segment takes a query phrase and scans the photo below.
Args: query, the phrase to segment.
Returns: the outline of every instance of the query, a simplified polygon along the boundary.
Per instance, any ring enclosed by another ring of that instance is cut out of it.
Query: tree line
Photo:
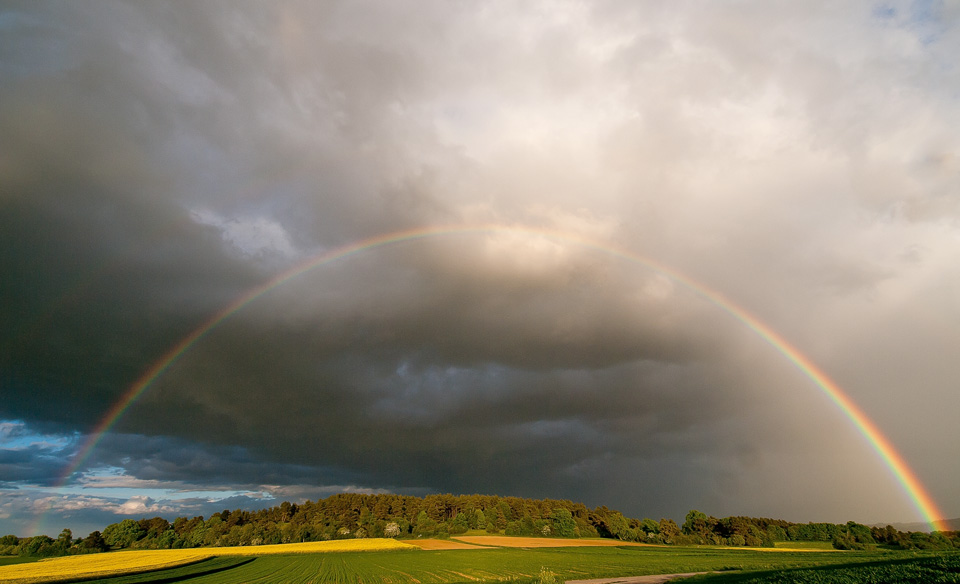
[[[571,538],[594,537],[671,545],[708,545],[770,547],[781,541],[825,541],[840,549],[859,549],[875,545],[903,549],[960,549],[959,532],[903,533],[891,527],[873,528],[853,522],[842,524],[818,523],[799,524],[782,520],[736,516],[719,519],[692,509],[681,526],[671,519],[634,519],[603,506],[591,509],[584,504],[561,500],[475,495],[438,494],[421,497],[386,494],[367,495],[346,493],[300,504],[285,502],[277,506],[257,511],[223,510],[208,517],[178,517],[172,522],[160,517],[136,520],[126,519],[91,533],[86,537],[74,539],[67,528],[55,539],[44,535],[26,538],[9,535],[0,538],[0,555],[49,556],[126,549],[159,549],[257,545],[372,537],[405,538],[444,538],[469,532],[510,535]]]

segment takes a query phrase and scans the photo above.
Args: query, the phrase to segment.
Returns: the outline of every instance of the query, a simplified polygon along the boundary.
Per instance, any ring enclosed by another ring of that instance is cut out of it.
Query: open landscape
[[[607,542],[542,539],[532,545],[530,539],[492,536],[472,536],[471,544],[486,546],[481,549],[421,549],[416,542],[402,543],[391,540],[353,540],[348,553],[339,542],[320,542],[307,549],[296,544],[199,550],[129,551],[53,559],[0,568],[0,582],[7,584],[41,584],[59,582],[94,582],[106,584],[140,584],[187,581],[198,584],[286,583],[303,584],[325,582],[343,584],[446,584],[476,582],[558,583],[570,580],[704,572],[711,574],[693,577],[691,581],[711,583],[854,582],[960,582],[960,553],[850,552],[740,549],[736,550],[702,547],[628,546]]]
[[[0,537],[0,584],[43,584],[98,581],[104,584],[229,583],[447,584],[473,582],[512,582],[532,584],[650,576],[634,584],[682,578],[715,583],[850,582],[954,582],[960,575],[960,532],[906,532],[857,524],[798,523],[762,518],[738,517],[716,518],[692,509],[683,522],[630,518],[605,506],[590,509],[577,502],[510,497],[435,495],[420,497],[391,495],[337,494],[322,500],[283,504],[257,512],[222,510],[211,517],[127,519],[75,540],[66,528],[56,541],[46,536]]]
[[[651,584],[674,580],[713,584],[960,584],[960,357],[960,0],[0,0],[0,584]]]

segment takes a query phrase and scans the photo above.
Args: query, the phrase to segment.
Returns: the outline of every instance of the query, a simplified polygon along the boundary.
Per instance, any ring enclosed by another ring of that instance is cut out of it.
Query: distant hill
[[[908,523],[891,523],[892,527],[901,532],[930,532],[931,528],[929,523],[923,522],[912,522]],[[948,531],[960,531],[960,518],[945,520],[943,523]],[[889,524],[874,524],[872,527],[884,527]]]

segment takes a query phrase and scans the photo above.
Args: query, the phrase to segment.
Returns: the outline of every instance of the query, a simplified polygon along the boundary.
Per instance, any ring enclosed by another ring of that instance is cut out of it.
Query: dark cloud
[[[958,345],[956,203],[956,16],[950,11],[875,10],[868,4],[710,7],[689,4],[557,3],[545,9],[428,3],[413,11],[386,3],[95,3],[83,5],[11,3],[0,12],[0,362],[3,486],[0,520],[27,527],[36,501],[119,468],[121,496],[67,494],[78,508],[49,511],[87,523],[124,513],[192,513],[203,506],[162,494],[180,487],[238,492],[236,506],[260,505],[269,496],[315,497],[341,489],[477,492],[569,498],[621,508],[632,515],[681,517],[687,509],[811,520],[907,521],[918,517],[876,455],[811,381],[728,309],[733,301],[775,330],[840,383],[902,450],[948,514],[955,472],[941,465],[958,448],[952,430],[957,411],[946,392],[960,371],[949,350]],[[99,442],[68,485],[57,485],[88,433],[149,368],[247,291],[345,244],[418,227],[481,224],[514,228],[447,234],[379,246],[326,263],[284,282],[232,313],[179,354]],[[651,260],[582,245],[593,239]],[[886,485],[865,499],[860,485]]]

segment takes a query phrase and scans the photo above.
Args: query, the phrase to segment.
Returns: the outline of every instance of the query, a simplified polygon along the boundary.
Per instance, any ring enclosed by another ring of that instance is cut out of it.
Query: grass
[[[833,542],[821,541],[798,542],[796,541],[787,541],[785,542],[776,542],[774,547],[782,549],[792,549],[815,550],[834,550]]]
[[[43,560],[32,563],[0,567],[0,584],[38,584],[108,577],[154,571],[187,565],[215,556],[263,556],[275,554],[302,554],[313,556],[322,553],[417,550],[415,546],[390,539],[352,539],[279,545],[249,546],[225,548],[201,548],[178,550],[137,550],[61,557]]]
[[[841,584],[884,583],[913,584],[960,584],[960,554],[953,552],[945,552],[918,557],[889,559],[884,560],[849,564],[821,566],[780,570],[770,570],[737,574],[712,574],[691,578],[689,582],[708,584],[818,584],[822,583]]]
[[[525,549],[505,548],[423,551],[403,545],[393,550],[356,553],[310,553],[300,544],[258,547],[270,549],[270,554],[252,547],[230,548],[203,548],[203,553],[221,556],[191,564],[143,573],[110,577],[104,575],[88,576],[89,584],[158,584],[188,580],[192,584],[270,584],[280,582],[294,584],[330,583],[338,584],[448,584],[484,581],[535,582],[545,573],[555,574],[558,582],[565,580],[636,575],[693,572],[723,572],[699,577],[699,581],[715,584],[773,584],[827,582],[859,582],[855,572],[844,571],[862,569],[897,570],[905,574],[911,570],[928,575],[938,570],[942,572],[955,564],[960,568],[960,555],[939,554],[919,557],[903,552],[868,551],[862,552],[842,552],[819,550],[788,551],[679,547],[589,547]],[[138,556],[151,551],[97,554],[105,558],[115,557],[127,564]],[[6,572],[21,566],[0,567],[0,584],[29,581],[4,579]],[[46,579],[35,579],[28,582],[63,582],[64,574]],[[779,573],[801,578],[793,580],[775,579]],[[31,564],[37,567],[55,562],[51,560]],[[927,579],[918,581],[956,582],[960,581]],[[375,540],[342,540],[365,542],[370,546]],[[871,580],[878,582],[901,580]],[[915,566],[911,562],[923,560]]]

